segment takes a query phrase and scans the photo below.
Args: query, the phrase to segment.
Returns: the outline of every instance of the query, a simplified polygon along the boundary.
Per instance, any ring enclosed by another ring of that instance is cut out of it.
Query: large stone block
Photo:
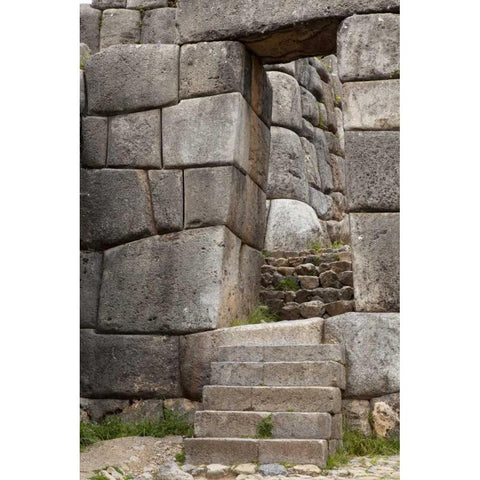
[[[86,170],[82,169],[80,178],[81,212],[81,223],[80,228],[82,248],[104,248],[154,234],[154,230],[147,177],[146,172],[137,170],[114,170],[110,169],[94,170]]]
[[[249,177],[233,166],[185,169],[185,228],[196,228],[215,225],[225,225],[245,242],[259,249],[263,249],[263,239],[265,227],[265,220],[266,198],[265,193]]]
[[[399,279],[399,213],[352,213],[350,216],[351,238],[353,253],[353,265],[356,311],[368,311],[372,312],[385,311],[398,311],[400,306]]]
[[[328,145],[325,133],[321,128],[314,128],[313,144],[315,148],[317,156],[318,168],[322,184],[322,190],[325,194],[331,192],[334,188],[332,172],[328,162],[330,154],[328,149]]]
[[[319,221],[313,208],[305,203],[296,200],[282,199],[272,200],[269,213],[266,232],[264,249],[268,251],[281,250],[302,250],[308,247],[309,244],[319,242],[323,244],[327,244],[329,240],[325,225]]]
[[[92,6],[95,8],[101,9],[118,8],[125,8],[127,3],[127,0],[92,0]]]
[[[236,316],[238,305],[238,266],[241,241],[226,228],[221,226],[193,230],[153,237],[105,251],[103,276],[99,312],[99,329],[106,332],[145,333],[180,333],[195,332],[225,326]]]
[[[183,172],[180,170],[152,170],[148,172],[154,217],[157,230],[158,233],[167,233],[182,230],[184,225],[184,199]]]
[[[340,25],[337,36],[338,58],[340,78],[343,82],[359,80],[390,79],[399,76],[400,54],[399,48],[400,20],[400,14],[385,14],[355,15],[344,20]]]
[[[277,71],[282,72],[288,74],[292,76],[295,76],[295,61],[290,61],[292,62],[285,63],[269,64],[265,64],[264,67],[266,71]]]
[[[98,304],[102,273],[102,264],[103,254],[100,252],[81,252],[80,263],[80,328],[96,328]]]
[[[100,10],[93,8],[87,4],[80,4],[80,42],[87,44],[90,49],[92,54],[98,52],[100,41],[100,21],[102,13]]]
[[[82,131],[81,154],[81,165],[87,167],[104,167],[106,164],[107,149],[108,129],[108,118],[92,116],[91,117],[82,117]]]
[[[302,201],[308,204],[308,186],[304,150],[299,136],[290,130],[280,127],[271,127],[270,160],[268,176],[267,195],[269,199],[276,199],[287,198]]]
[[[126,8],[145,9],[159,9],[163,7],[167,7],[168,3],[168,0],[127,0]]]
[[[346,352],[347,382],[345,397],[350,398],[370,398],[399,391],[399,355],[400,329],[399,315],[395,313],[367,313],[351,312],[330,318],[325,321],[325,341],[329,343],[339,343],[345,346]]]
[[[332,218],[333,214],[333,201],[331,197],[314,188],[309,187],[309,195],[310,193],[309,203],[315,211],[318,217],[322,220],[328,220]]]
[[[119,9],[108,9],[103,11],[102,22],[100,33],[100,49],[102,50],[112,45],[125,44],[137,44],[140,40],[140,31],[141,19],[140,12],[135,10]]]
[[[84,113],[86,105],[85,81],[85,78],[83,70],[80,70],[80,114]]]
[[[346,425],[349,430],[354,430],[359,431],[365,435],[369,436],[372,432],[369,420],[370,406],[368,400],[344,399],[342,402],[342,412]]]
[[[227,41],[223,42],[205,42],[181,46],[180,69],[180,98],[187,98],[214,95],[233,92],[240,92],[249,103],[251,98],[251,71],[252,67],[250,55],[243,44],[239,42]]]
[[[302,145],[304,151],[306,175],[308,184],[318,189],[321,189],[322,184],[319,171],[316,151],[314,145],[304,137],[300,137]]]
[[[272,87],[273,98],[272,101],[272,125],[288,128],[298,133],[302,132],[302,107],[300,87],[296,80],[291,76],[281,72],[267,72],[268,78]]]
[[[345,159],[337,155],[330,154],[328,158],[328,162],[331,168],[334,190],[337,192],[345,192],[346,182],[346,172]]]
[[[399,80],[378,80],[380,81],[359,82],[345,83],[343,86],[343,102],[344,126],[345,130],[392,130],[399,129],[400,125],[400,101]]]
[[[326,225],[329,237],[332,242],[339,241],[343,242],[345,244],[350,244],[350,224],[349,215],[345,215],[341,221],[331,220],[326,222]]]
[[[143,16],[141,34],[141,43],[144,44],[178,44],[178,33],[175,22],[176,16],[176,8],[157,8],[146,12]]]
[[[307,120],[313,125],[319,125],[319,112],[316,99],[313,94],[303,87],[301,87],[301,98],[302,116]]]
[[[173,104],[178,101],[178,63],[179,47],[175,45],[118,45],[109,48],[95,55],[87,62],[86,71],[86,78],[88,94],[88,110],[90,114],[117,113],[157,108]]]
[[[144,398],[159,397],[176,397],[181,396],[178,363],[178,337],[170,336],[120,335],[105,335],[97,334],[92,330],[82,330],[80,336],[81,362],[81,395],[88,397]]]
[[[348,187],[347,196],[349,211],[398,211],[400,207],[400,164],[400,151],[399,132],[347,132],[346,139],[346,155],[348,179]]]
[[[328,454],[328,444],[326,440],[311,439],[307,440],[295,439],[270,439],[268,440],[259,440],[259,448],[258,461],[262,464],[269,464],[279,462],[310,464],[315,463],[322,466],[326,465]]]
[[[256,114],[260,117],[265,124],[271,126],[272,100],[273,95],[271,86],[266,72],[260,59],[254,55],[252,55],[252,71],[251,94],[251,105]]]
[[[161,114],[160,110],[146,111],[111,117],[108,139],[108,151],[107,164],[109,167],[154,168],[158,169],[162,167],[161,156]]]
[[[246,244],[242,244],[240,252],[239,265],[239,272],[238,293],[240,297],[238,312],[237,314],[239,318],[247,318],[251,311],[259,305],[259,294],[261,282],[261,267],[264,261],[262,253]],[[266,222],[266,215],[263,217]],[[262,245],[263,243],[263,235],[262,237]]]

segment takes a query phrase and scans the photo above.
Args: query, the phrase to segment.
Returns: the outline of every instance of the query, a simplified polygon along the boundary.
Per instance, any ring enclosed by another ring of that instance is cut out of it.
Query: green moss
[[[273,430],[272,414],[270,414],[258,424],[257,429],[257,433],[256,438],[259,439],[271,439]]]
[[[300,288],[296,282],[295,281],[295,280],[290,277],[286,277],[280,282],[276,288],[276,290],[283,291],[298,291]]]
[[[183,465],[185,462],[186,457],[186,453],[184,448],[183,446],[181,451],[175,455],[175,459],[176,461],[179,465]]]
[[[331,243],[331,248],[336,249],[338,249],[344,246],[345,246],[344,242],[340,241],[335,241]]]
[[[395,78],[400,76],[400,69],[398,68],[394,70],[390,73],[390,78],[394,78],[395,76]]]
[[[246,325],[275,322],[279,320],[278,316],[272,312],[270,312],[268,307],[264,305],[260,305],[253,310],[247,318],[233,320],[231,324],[232,327],[237,326]]]

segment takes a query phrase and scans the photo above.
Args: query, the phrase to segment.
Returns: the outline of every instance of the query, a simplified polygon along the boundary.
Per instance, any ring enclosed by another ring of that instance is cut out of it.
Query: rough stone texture
[[[291,439],[274,439],[272,440],[258,440],[259,444],[258,448],[259,452],[258,457],[260,463],[286,462],[291,463],[309,463],[313,462],[325,467],[328,454],[328,445],[326,440],[317,440],[311,439],[307,440]]]
[[[87,167],[103,167],[106,165],[107,149],[108,127],[108,119],[105,117],[90,116],[92,117],[82,117],[82,131],[81,154],[81,165]]]
[[[176,413],[185,417],[187,421],[193,423],[196,412],[201,409],[202,405],[198,402],[192,401],[186,398],[176,398],[172,399],[168,399],[164,401],[164,408]]]
[[[86,65],[86,78],[88,94],[88,110],[90,114],[113,113],[119,113],[137,110],[152,109],[169,105],[178,102],[178,63],[179,47],[174,45],[118,45],[109,48],[93,56]]]
[[[369,436],[372,432],[369,420],[369,414],[370,410],[369,405],[369,401],[367,400],[344,399],[342,402],[342,413],[346,424],[349,429],[359,431],[365,435]]]
[[[265,217],[266,200],[265,193],[246,175],[233,166],[189,169],[185,171],[185,228],[195,228],[213,225],[225,225],[245,242],[257,248],[262,250],[265,225],[264,221]]]
[[[362,211],[399,211],[400,205],[400,171],[400,151],[399,132],[346,132],[346,154],[348,181],[347,197],[349,212]]]
[[[346,184],[346,174],[345,159],[339,156],[331,154],[328,158],[328,162],[331,168],[333,181],[333,187],[336,192],[344,192]]]
[[[351,239],[350,236],[350,215],[345,215],[341,221],[327,221],[326,225],[329,237],[332,242],[336,241],[340,241],[346,244],[350,244]]]
[[[117,8],[125,8],[127,3],[127,0],[92,0],[92,7],[100,9]]]
[[[343,124],[344,126],[343,114],[342,110],[336,106],[334,110],[335,114],[335,119],[337,127],[337,131],[336,136],[338,140],[339,149],[344,152],[345,150],[345,134]]]
[[[184,442],[186,453],[186,462],[195,464],[210,463],[226,463],[253,462],[258,456],[258,441],[253,439],[220,439],[190,438],[186,438]]]
[[[100,25],[101,11],[92,7],[87,4],[80,4],[80,42],[88,45],[92,54],[97,53],[99,49],[100,39]]]
[[[400,306],[399,277],[399,213],[351,213],[350,217],[351,235],[353,254],[353,264],[356,307],[356,311],[398,311]]]
[[[237,291],[239,296],[238,309],[237,315],[241,318],[247,318],[250,312],[258,306],[259,294],[261,279],[261,266],[263,262],[263,256],[261,252],[251,247],[246,244],[242,244],[240,251],[239,266],[239,279],[237,287]]]
[[[126,8],[149,9],[155,9],[163,7],[167,7],[168,3],[168,0],[127,0]]]
[[[129,406],[129,400],[107,399],[98,399],[80,398],[80,406],[83,411],[86,412],[88,418],[94,422],[100,422],[108,415],[112,415],[120,412]]]
[[[180,396],[178,360],[178,337],[166,336],[122,335],[102,335],[94,333],[93,330],[81,330],[80,338],[81,362],[81,384],[80,388],[82,396],[87,396],[127,398],[131,396],[138,398],[167,396],[176,397]]]
[[[319,113],[316,100],[312,93],[303,87],[300,87],[301,94],[301,98],[302,116],[307,120],[313,125],[318,125],[319,121]]]
[[[329,303],[326,307],[326,311],[331,317],[334,316],[353,311],[354,309],[354,302],[349,300],[340,300],[335,302]]]
[[[80,195],[81,217],[80,228],[82,248],[102,248],[130,241],[153,234],[154,230],[147,177],[146,172],[137,170],[115,170],[111,169],[93,170],[86,170],[82,169],[80,177]]]
[[[264,67],[266,71],[279,71],[288,74],[292,76],[295,76],[295,61],[292,61],[287,63],[269,64],[265,64]]]
[[[237,290],[240,240],[224,227],[212,227],[152,237],[105,251],[103,277],[99,313],[99,328],[103,331],[137,333],[182,333],[199,331],[223,326],[236,316],[238,297]]]
[[[100,51],[113,45],[124,44],[137,44],[140,40],[140,23],[141,19],[140,12],[135,10],[119,9],[108,9],[103,11],[102,22],[100,33]]]
[[[80,114],[84,113],[86,105],[85,83],[85,78],[83,70],[80,70]]]
[[[345,393],[345,397],[370,398],[400,391],[399,390],[399,315],[395,313],[367,313],[351,312],[325,320],[325,341],[329,343],[339,343],[344,345],[346,349],[347,369],[347,387]]]
[[[272,103],[272,125],[288,128],[298,133],[301,133],[302,127],[302,107],[300,87],[296,80],[291,76],[281,72],[267,72],[268,78],[272,87],[273,98]]]
[[[330,74],[328,70],[327,70],[325,66],[317,57],[313,56],[308,59],[310,65],[315,68],[322,81],[326,82],[330,82]]]
[[[308,203],[309,197],[304,151],[300,139],[297,134],[287,129],[279,127],[271,127],[271,133],[270,154],[267,191],[266,192],[269,199],[283,199],[287,198],[297,200]]]
[[[344,126],[345,130],[395,130],[400,128],[400,101],[399,80],[378,80],[380,81],[359,82],[347,83],[343,84],[343,104]]]
[[[328,220],[332,218],[333,214],[333,202],[331,197],[324,194],[320,191],[309,186],[309,203],[314,209],[319,218],[323,220]]]
[[[188,473],[182,471],[179,467],[176,462],[172,461],[161,466],[157,472],[155,476],[156,480],[193,480],[194,477]]]
[[[300,137],[305,157],[305,166],[307,181],[310,186],[321,190],[322,184],[319,171],[316,151],[314,145],[309,141],[306,138]],[[311,201],[311,193],[310,191],[310,203]]]
[[[103,254],[99,252],[81,252],[80,263],[80,328],[94,328],[96,327],[99,296],[102,272],[102,264]]]
[[[259,465],[259,474],[266,476],[273,476],[277,475],[284,476],[288,474],[286,468],[282,465],[274,463],[271,464]]]
[[[108,150],[107,165],[110,167],[136,167],[161,168],[161,115],[160,110],[149,110],[151,111],[139,112],[111,117],[108,139]]]
[[[163,406],[163,400],[155,399],[134,401],[117,414],[115,416],[119,418],[126,423],[135,423],[147,420],[153,421],[165,418],[164,417]]]
[[[249,325],[232,328],[218,329],[214,331],[195,334],[182,337],[180,341],[181,355],[182,384],[185,392],[189,398],[200,399],[203,385],[208,385],[210,379],[210,363],[218,358],[218,346],[241,345],[247,343],[253,345],[262,345],[266,343],[273,343],[279,345],[289,345],[294,337],[297,343],[313,344],[322,341],[322,319],[316,319],[302,320],[286,322],[277,322],[270,324]]]
[[[314,134],[313,143],[316,151],[319,171],[322,182],[322,189],[323,193],[328,193],[332,191],[334,187],[333,182],[333,178],[331,169],[328,162],[329,157],[330,153],[329,152],[327,142],[324,131],[318,128],[314,128]]]
[[[183,172],[180,170],[150,170],[148,173],[155,224],[158,233],[169,233],[175,231],[182,230],[184,225],[184,203],[183,180]]]
[[[252,438],[256,436],[258,424],[264,420],[269,414],[266,412],[239,412],[233,411],[229,412],[221,411],[198,411],[195,417],[195,437],[234,438]]]
[[[337,39],[338,51],[338,60],[340,77],[343,82],[359,80],[384,79],[398,77],[400,61],[399,43],[400,25],[400,16],[395,14],[372,14],[370,15],[355,15],[344,20],[339,27]]]
[[[273,431],[272,432],[273,438],[295,438],[299,439],[318,438],[330,438],[331,434],[331,415],[324,413],[310,413],[281,412],[272,414]]]
[[[395,410],[386,403],[377,401],[374,405],[372,413],[372,418],[373,428],[376,434],[380,437],[387,437],[391,435],[395,430],[398,434],[399,417]]]
[[[299,250],[303,249],[310,243],[319,241],[324,244],[328,242],[328,235],[325,225],[319,221],[313,208],[305,203],[296,200],[284,199],[271,200],[271,203],[266,232],[264,249],[268,251],[281,250]]]
[[[180,99],[202,96],[215,95],[225,93],[240,92],[249,103],[251,99],[251,77],[252,69],[251,58],[244,45],[239,42],[226,41],[222,42],[205,42],[181,46],[180,73]]]
[[[333,192],[330,194],[333,204],[333,219],[338,221],[342,220],[343,217],[347,208],[347,204],[345,196],[340,192]]]
[[[178,32],[175,24],[176,12],[176,8],[160,8],[147,11],[143,16],[141,34],[141,44],[178,44]]]

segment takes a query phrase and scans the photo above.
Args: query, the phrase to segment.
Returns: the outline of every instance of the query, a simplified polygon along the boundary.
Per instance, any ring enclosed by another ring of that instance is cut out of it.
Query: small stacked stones
[[[284,320],[319,317],[327,318],[354,310],[354,301],[353,278],[350,247],[346,245],[338,249],[328,248],[318,252],[312,251],[299,252],[277,251],[268,253],[262,268],[262,286],[260,294],[261,302],[269,307],[271,311],[277,314]]]

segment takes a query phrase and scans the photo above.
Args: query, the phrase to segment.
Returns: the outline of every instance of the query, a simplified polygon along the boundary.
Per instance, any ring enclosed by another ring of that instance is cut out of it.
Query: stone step
[[[195,437],[234,438],[253,438],[257,436],[259,424],[271,414],[272,430],[272,438],[295,439],[340,439],[342,434],[342,415],[338,414],[333,416],[328,413],[294,412],[251,412],[223,411],[208,411],[204,410],[195,412]]]
[[[307,345],[270,345],[260,346],[256,345],[228,346],[219,348],[219,362],[286,362],[309,361],[334,361],[345,364],[345,350],[342,345],[334,344],[309,344]]]
[[[285,462],[299,464],[313,464],[324,467],[328,456],[328,440],[298,439],[270,439],[266,440],[260,439],[222,438],[186,438],[184,442],[186,457],[186,463],[195,464],[219,463],[223,464],[238,463],[259,463],[264,464]]]
[[[314,362],[309,361],[305,362],[211,362],[211,385],[249,386],[325,386],[338,387],[344,389],[346,385],[346,378],[345,367],[338,362],[328,361]]]
[[[203,388],[203,409],[208,410],[231,411],[287,412],[302,412],[341,413],[341,389],[334,387],[299,387],[289,386],[285,387],[273,386],[268,387],[262,386],[255,387],[237,386],[208,385]]]

